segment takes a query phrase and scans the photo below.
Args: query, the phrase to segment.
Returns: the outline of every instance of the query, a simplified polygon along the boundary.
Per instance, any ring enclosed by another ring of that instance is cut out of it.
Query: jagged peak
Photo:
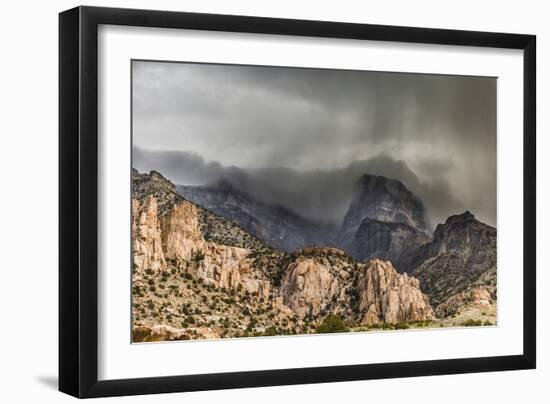
[[[457,236],[461,234],[463,235],[472,231],[481,232],[484,234],[491,234],[496,237],[496,229],[489,225],[480,221],[470,212],[470,211],[466,211],[462,213],[449,216],[444,223],[437,224],[434,234],[434,241],[438,243],[446,243],[452,237],[456,242],[463,239],[457,239]],[[468,239],[468,237],[464,237],[464,241]]]
[[[422,200],[401,181],[397,179],[387,177],[380,175],[364,174],[357,180],[354,191],[354,197],[359,197],[366,191],[384,191],[389,193],[393,196],[398,196],[403,193],[420,205],[421,209],[424,210],[424,206]]]
[[[482,222],[475,217],[476,216],[467,210],[465,212],[458,214],[452,215],[447,218],[444,223],[438,224],[434,233],[434,234],[442,231],[447,228],[454,227],[458,225],[462,225],[466,226],[471,225],[475,225],[477,224],[488,227],[493,228],[493,227]]]
[[[428,221],[424,205],[420,198],[411,191],[399,180],[386,177],[379,175],[363,174],[356,182],[351,203],[343,222],[343,227],[348,227],[353,226],[355,230],[365,218],[375,219],[385,222],[403,223],[418,229],[428,231],[430,227]]]
[[[151,170],[148,174],[146,173],[141,173],[136,169],[132,167],[132,174],[133,180],[137,180],[141,183],[145,184],[149,183],[152,186],[159,186],[166,187],[175,192],[177,186],[165,177],[159,172],[155,170]]]
[[[365,264],[365,268],[368,270],[371,268],[376,269],[380,269],[386,272],[388,272],[394,274],[398,274],[398,273],[391,261],[378,258],[373,258],[368,260]],[[400,276],[404,276],[405,279],[409,279],[406,273],[404,274],[400,274]]]
[[[476,221],[478,221],[474,215],[468,210],[466,210],[466,211],[460,214],[452,215],[447,218],[445,222],[445,224],[449,224],[455,222]]]
[[[155,170],[151,170],[149,174],[149,176],[151,179],[161,181],[166,183],[175,189],[175,184],[173,183],[165,177],[159,172]]]

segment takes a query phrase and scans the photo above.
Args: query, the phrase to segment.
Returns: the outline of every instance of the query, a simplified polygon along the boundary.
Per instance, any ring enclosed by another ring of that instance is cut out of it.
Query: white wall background
[[[57,12],[77,6],[78,2],[62,0],[55,3],[34,1],[3,3],[0,30],[0,98],[2,114],[0,120],[0,171],[2,175],[0,197],[0,373],[0,401],[8,403],[31,402],[68,402],[71,398],[56,391],[57,375]],[[550,47],[549,9],[543,1],[478,1],[462,0],[458,2],[427,1],[329,1],[277,1],[265,2],[250,0],[126,1],[89,1],[88,5],[160,9],[399,25],[526,33],[538,35],[538,197],[538,370],[508,372],[267,388],[120,398],[108,401],[132,403],[179,402],[183,399],[190,403],[228,402],[253,403],[309,402],[362,401],[445,403],[461,403],[465,400],[499,402],[546,402],[549,396],[544,384],[550,380],[550,329],[547,311],[550,307],[550,275],[544,269],[550,259],[550,234],[544,230],[550,226],[550,216],[544,209],[550,202],[550,189],[546,180],[550,162],[545,153],[550,147],[550,139],[543,135],[550,131],[550,84]]]

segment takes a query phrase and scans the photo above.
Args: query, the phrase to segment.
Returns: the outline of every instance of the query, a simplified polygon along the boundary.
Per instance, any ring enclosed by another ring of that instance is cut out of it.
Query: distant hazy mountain
[[[289,252],[310,246],[333,246],[337,243],[336,228],[306,219],[286,208],[279,205],[264,203],[241,191],[227,181],[222,180],[210,185],[202,186],[177,186],[177,192],[188,200],[219,215],[236,223],[244,229],[267,243],[274,248]]]
[[[376,176],[365,174],[358,181],[355,187],[351,203],[344,219],[342,226],[345,238],[356,232],[359,227],[366,218],[382,222],[403,224],[419,230],[428,231],[426,213],[421,200],[417,197],[399,181],[380,176]]]
[[[339,246],[354,258],[360,260],[367,260],[373,258],[380,258],[390,260],[399,271],[403,272],[402,262],[408,254],[419,246],[431,240],[429,232],[425,209],[420,199],[409,190],[400,181],[366,174],[361,177],[356,185],[351,203],[343,221],[339,234]]]
[[[422,202],[399,181],[380,176],[364,175],[357,181],[352,201],[341,227],[318,223],[304,218],[284,207],[259,201],[250,195],[238,189],[227,181],[222,181],[204,186],[178,186],[177,190],[179,194],[196,204],[234,222],[276,249],[291,252],[310,246],[340,248],[357,260],[364,261],[373,258],[389,259],[399,271],[403,257],[419,246],[431,240],[429,233],[425,211]]]

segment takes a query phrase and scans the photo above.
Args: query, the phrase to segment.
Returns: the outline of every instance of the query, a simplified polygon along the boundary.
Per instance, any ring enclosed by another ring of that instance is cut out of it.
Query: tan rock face
[[[241,282],[241,269],[246,267],[247,259],[249,254],[249,250],[241,248],[224,246],[212,243],[208,243],[202,251],[204,257],[197,267],[198,275],[210,283],[220,288],[227,288],[225,289],[237,288]]]
[[[132,241],[134,272],[138,276],[146,270],[158,271],[166,267],[165,257],[162,246],[161,233],[160,225],[157,214],[157,202],[155,197],[148,197],[141,203],[135,199],[132,200]]]
[[[199,214],[197,206],[186,201],[181,201],[176,204],[160,219],[158,218],[157,199],[152,196],[148,196],[143,203],[133,199],[133,224],[134,266],[136,275],[146,269],[157,271],[166,267],[166,258],[182,265],[205,282],[218,288],[233,289],[241,287],[246,291],[261,298],[268,299],[270,292],[270,282],[264,279],[259,279],[251,271],[250,249],[228,246],[206,241],[202,235],[199,224]]]
[[[304,259],[299,259],[288,267],[282,280],[281,289],[284,304],[290,308],[299,316],[303,318],[309,315],[317,316],[327,305],[339,291],[338,282],[327,267],[317,260],[312,258],[306,258]]]
[[[194,258],[196,253],[204,248],[204,242],[199,227],[197,206],[184,201],[174,206],[170,212],[162,218],[162,240],[165,251],[166,258],[177,260],[188,261]]]
[[[358,280],[359,298],[359,307],[360,313],[364,313],[360,320],[362,324],[395,323],[422,320],[430,320],[435,318],[432,310],[425,295],[421,292],[418,280],[405,274],[398,274],[389,261],[374,259],[367,262],[361,270]]]
[[[273,298],[273,306],[278,309],[276,310],[282,312],[283,314],[287,316],[291,316],[295,314],[294,311],[284,304],[284,302],[283,297],[279,296]]]
[[[325,253],[329,255],[300,257],[288,266],[283,277],[280,289],[281,301],[301,318],[318,316],[330,312],[339,313],[351,323],[366,325],[382,323],[396,323],[423,320],[431,320],[435,318],[426,296],[421,292],[418,280],[405,274],[399,274],[389,261],[374,259],[350,269],[334,258],[339,256],[337,252],[317,250],[318,253]]]

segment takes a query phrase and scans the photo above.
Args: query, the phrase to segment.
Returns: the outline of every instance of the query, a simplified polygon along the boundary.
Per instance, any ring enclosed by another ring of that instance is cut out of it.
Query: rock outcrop
[[[166,258],[178,261],[188,261],[192,259],[197,252],[202,251],[206,246],[199,227],[198,214],[198,210],[196,206],[186,201],[180,201],[176,203],[162,219],[162,240]]]
[[[135,199],[132,200],[132,237],[133,263],[134,273],[141,276],[146,269],[157,272],[166,267],[164,252],[162,247],[161,232],[157,209],[157,199],[152,196],[148,196],[141,202]]]
[[[155,271],[166,267],[166,260],[170,261],[172,266],[183,268],[194,276],[198,277],[208,284],[220,288],[236,289],[240,287],[252,293],[265,297],[269,294],[270,285],[265,276],[257,271],[251,271],[250,249],[223,245],[206,241],[203,237],[200,229],[198,207],[184,200],[176,202],[160,220],[156,217],[156,210],[157,202],[155,197],[149,196],[143,205],[142,209],[138,211],[139,217],[133,242],[134,246],[134,266],[137,272],[147,269]],[[139,201],[133,200],[133,206],[140,206]]]
[[[182,269],[193,276],[200,278],[204,283],[219,288],[235,289],[240,288],[265,299],[269,294],[270,286],[267,276],[251,267],[251,249],[231,245],[244,231],[233,224],[205,212],[200,208],[177,195],[174,186],[157,173],[153,171],[150,175],[134,174],[139,177],[132,202],[133,212],[133,226],[132,230],[134,277],[145,271],[156,272],[162,269],[167,270],[169,266]],[[209,221],[216,222],[218,227],[225,227],[234,238],[228,237],[225,240],[229,245],[217,243],[215,239],[205,240],[203,229],[213,227],[200,222]],[[259,240],[249,241],[251,245],[261,245]],[[260,251],[269,249],[263,244]],[[157,208],[162,205],[162,211]]]
[[[377,259],[372,259],[361,270],[357,284],[359,291],[359,310],[362,315],[360,320],[361,324],[397,323],[424,320],[434,320],[435,316],[426,296],[421,292],[419,280],[406,274],[400,274],[395,270],[390,262]]]
[[[428,222],[423,204],[420,199],[404,186],[400,181],[391,179],[381,176],[363,175],[357,183],[350,206],[343,222],[344,238],[348,238],[348,233],[354,234],[359,227],[366,218],[388,223],[397,223],[406,225],[410,227],[425,231],[429,230]]]
[[[330,268],[314,258],[308,257],[299,257],[286,268],[280,291],[283,298],[283,302],[296,313],[299,317],[304,318],[306,317],[315,318],[322,312],[326,313],[329,304],[335,299],[342,289],[337,277],[332,274]]]
[[[286,268],[280,290],[284,303],[289,307],[301,318],[317,318],[329,312],[339,314],[350,322],[365,325],[384,323],[391,324],[414,321],[435,319],[434,314],[426,296],[421,292],[418,280],[406,274],[399,274],[389,261],[374,259],[364,264],[354,262],[342,252],[334,249],[309,249],[299,254]]]
[[[497,261],[496,248],[496,229],[479,221],[469,212],[449,217],[444,224],[439,224],[434,233],[433,241],[422,246],[412,253],[408,265],[407,271],[419,279],[424,292],[430,297],[430,302],[434,308],[453,296],[477,286],[484,286],[496,289],[496,265]],[[450,312],[446,308],[444,312]]]
[[[272,251],[267,247],[247,234],[233,224],[207,212],[177,195],[168,195],[163,191],[167,188],[156,180],[147,182],[151,188],[151,192],[133,200],[133,259],[134,263],[133,280],[133,314],[134,318],[133,337],[134,342],[152,342],[162,340],[217,338],[251,332],[265,332],[270,320],[268,313],[274,318],[285,320],[288,325],[289,310],[281,304],[276,307],[270,307],[271,290],[270,279],[255,262],[255,254]],[[233,245],[219,244],[220,229],[224,240],[230,244],[260,246],[257,250]],[[164,205],[161,216],[158,205]]]

